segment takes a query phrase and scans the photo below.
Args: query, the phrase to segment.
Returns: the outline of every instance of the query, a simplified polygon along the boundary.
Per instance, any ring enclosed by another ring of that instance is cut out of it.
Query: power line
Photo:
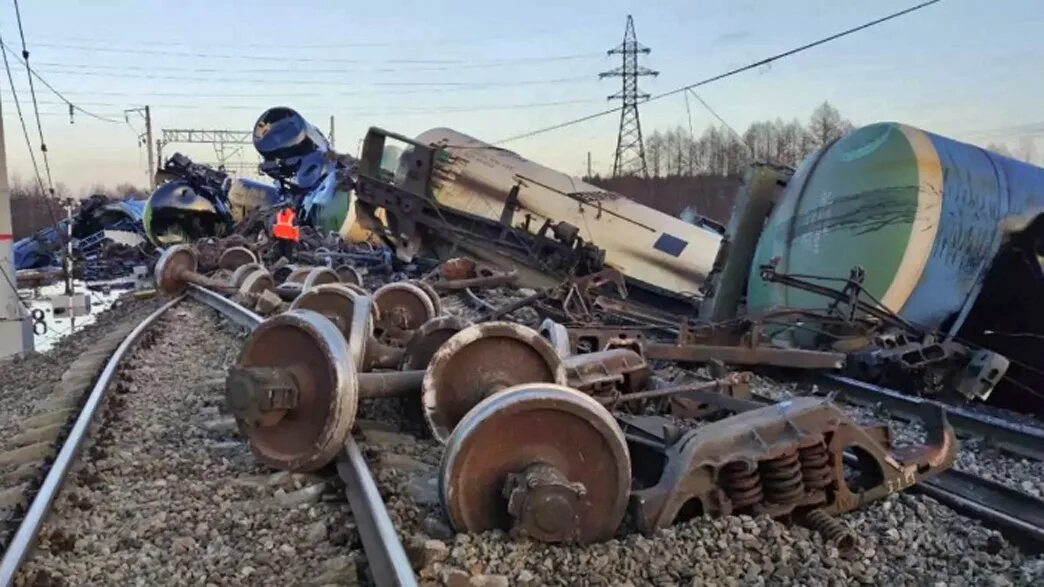
[[[916,11],[937,3],[942,0],[930,0],[922,3],[840,32],[732,70],[702,80],[649,98],[647,102],[654,101],[671,96],[745,72],[810,49]],[[621,111],[623,107],[616,107],[582,117],[506,138],[496,142],[497,144],[511,142],[575,125],[610,114]]]
[[[46,192],[30,137],[24,118],[19,98],[18,97],[6,52],[0,51],[2,55],[7,77],[9,81],[13,98],[20,124],[24,137],[41,194],[46,194]],[[0,37],[0,42],[2,42],[2,37]]]
[[[751,151],[750,147],[745,142],[742,136],[727,122],[701,97],[693,90],[689,88],[688,93],[691,93],[693,97],[701,103],[704,107],[709,112],[734,135],[738,141],[746,147],[749,153]]]
[[[485,104],[420,107],[412,108],[399,108],[384,110],[349,109],[338,111],[344,113],[358,115],[381,115],[423,113],[463,112],[507,110],[538,108],[580,104],[589,104],[601,102],[594,99],[576,99],[555,101],[489,105]],[[149,105],[156,108],[175,109],[212,110],[262,111],[269,106],[226,105],[202,106],[198,104],[174,104],[154,103]],[[82,102],[82,104],[96,106],[120,106],[116,103],[100,102]],[[40,102],[41,105],[47,106],[64,105],[60,102]],[[61,113],[42,112],[43,115],[57,115]]]
[[[122,121],[101,116],[87,110],[77,105],[70,101],[60,92],[49,83],[33,69],[29,67],[28,62],[24,60],[4,42],[0,41],[3,50],[8,52],[22,63],[33,76],[73,110],[78,111],[93,118],[107,122],[118,124],[123,124]]]
[[[690,140],[694,140],[694,134],[692,120],[692,115],[687,93],[683,95],[684,101],[687,117],[689,136]]]
[[[558,34],[561,30],[553,26],[537,31],[517,31],[517,36],[496,35],[492,36],[476,36],[462,37],[457,35],[436,39],[426,37],[404,38],[380,42],[303,44],[279,43],[280,50],[297,50],[320,49],[326,50],[343,48],[388,47],[400,47],[406,44],[416,44],[444,46],[452,42],[467,45],[474,43],[486,43],[507,40],[521,40],[530,41],[536,36],[551,33]],[[45,39],[94,45],[112,46],[112,40],[108,38],[62,36]],[[230,43],[212,42],[206,39],[205,44],[209,47],[232,48],[272,48],[272,43],[244,43],[240,42]],[[139,40],[122,38],[134,48],[155,42],[154,38]],[[194,47],[198,43],[172,40],[164,40],[164,45]]]
[[[28,62],[30,53],[28,52],[18,0],[14,0],[14,5],[19,33],[22,45],[22,58],[25,65],[27,78],[31,97],[33,103],[35,118],[37,125],[40,142],[40,147],[48,182],[48,194],[52,196],[54,195],[53,181],[49,161],[48,152],[40,119],[39,107],[35,90],[32,73]]]
[[[208,59],[262,61],[270,62],[366,64],[370,62],[364,59],[324,56],[320,57],[304,56],[288,56],[284,54],[270,55],[201,52],[158,49],[144,49],[140,45],[132,48],[116,47],[110,44],[103,46],[95,46],[76,44],[52,43],[41,43],[40,46],[86,52],[96,52],[126,54],[129,50],[139,54],[201,58]],[[602,56],[598,53],[586,53],[556,56],[541,56],[470,61],[462,59],[387,59],[381,62],[393,65],[420,65],[451,66],[456,69],[462,67],[496,67],[514,63],[536,63],[582,59]]]
[[[270,85],[278,83],[315,86],[342,86],[359,87],[359,80],[329,80],[310,78],[283,79],[270,77],[262,78],[237,78],[224,75],[213,77],[174,75],[165,74],[161,75],[142,73],[98,72],[75,69],[67,71],[56,69],[48,69],[48,74],[87,77],[141,79],[152,81],[158,80],[189,81],[210,83],[249,84],[259,84]],[[447,89],[470,88],[510,87],[529,85],[550,85],[589,82],[591,78],[584,76],[573,76],[561,78],[531,79],[476,82],[468,81],[447,81],[429,82],[425,81],[377,82],[370,82],[373,86],[390,87],[449,88]]]
[[[406,71],[415,72],[435,72],[465,69],[502,68],[514,65],[541,64],[556,61],[565,61],[600,57],[602,54],[580,54],[561,56],[508,58],[470,62],[465,61],[449,62],[445,65],[414,67],[407,63],[400,63],[392,67],[367,67],[363,68],[339,67],[331,69],[315,69],[295,68],[298,73],[335,75],[349,72],[364,73],[382,73]],[[221,73],[230,71],[229,67],[177,66],[164,65],[148,66],[118,65],[90,63],[50,62],[40,62],[39,65],[58,66],[76,69],[110,70],[135,70],[148,72],[157,71],[181,71],[201,73]],[[279,68],[248,68],[234,67],[234,71],[242,73],[258,73],[265,74],[286,72],[286,66]],[[125,51],[136,51],[136,49],[128,49]],[[314,62],[322,62],[321,58]]]

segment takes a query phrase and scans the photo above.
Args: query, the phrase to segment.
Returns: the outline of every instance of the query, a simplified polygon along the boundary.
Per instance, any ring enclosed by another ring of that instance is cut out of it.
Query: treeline
[[[681,126],[665,131],[658,130],[647,136],[645,142],[646,156],[650,175],[654,177],[699,176],[739,176],[750,162],[757,161],[794,167],[808,154],[852,129],[852,123],[840,115],[839,111],[827,102],[814,109],[806,124],[797,119],[786,122],[781,120],[753,122],[741,136],[725,125],[708,127],[697,137]]]

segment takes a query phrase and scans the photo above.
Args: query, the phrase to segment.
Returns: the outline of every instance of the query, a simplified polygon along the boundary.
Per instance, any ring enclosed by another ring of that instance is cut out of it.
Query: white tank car
[[[432,183],[433,196],[442,205],[494,220],[498,220],[512,186],[519,185],[518,206],[513,223],[518,226],[526,214],[531,215],[530,230],[536,232],[546,219],[569,222],[579,228],[581,238],[606,250],[606,264],[632,278],[675,293],[695,293],[710,271],[721,241],[717,233],[640,204],[621,195],[598,187],[530,161],[511,151],[494,146],[448,128],[435,128],[420,134],[416,142],[441,146],[448,155],[437,157]]]

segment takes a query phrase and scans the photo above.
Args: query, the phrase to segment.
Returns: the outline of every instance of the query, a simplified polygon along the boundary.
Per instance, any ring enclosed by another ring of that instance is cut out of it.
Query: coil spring
[[[720,481],[726,493],[736,509],[741,509],[755,505],[762,501],[763,495],[761,479],[756,468],[749,468],[747,463],[740,461],[736,461],[726,464],[722,469]]]
[[[826,542],[835,546],[842,552],[850,551],[856,544],[856,536],[850,529],[837,519],[818,509],[805,513],[803,522],[811,529],[820,533]]]
[[[773,459],[766,460],[759,463],[759,470],[762,478],[766,500],[772,503],[781,504],[788,504],[798,501],[804,493],[804,485],[802,479],[801,465],[797,451],[795,451]]]
[[[833,473],[830,466],[830,455],[825,444],[821,441],[819,444],[799,449],[799,454],[802,471],[802,479],[805,486],[811,489],[822,489],[830,486],[833,480]]]

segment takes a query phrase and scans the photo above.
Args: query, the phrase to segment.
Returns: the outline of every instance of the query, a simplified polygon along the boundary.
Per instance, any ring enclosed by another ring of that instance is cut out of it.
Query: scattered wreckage
[[[513,322],[489,319],[496,311],[473,323],[443,314],[439,288],[454,295],[462,290],[444,287],[458,280],[478,289],[514,279],[473,260],[454,259],[423,278],[387,283],[371,291],[351,274],[347,282],[327,267],[298,266],[279,280],[246,249],[230,245],[218,256],[220,269],[209,275],[200,272],[197,251],[183,244],[166,250],[156,266],[156,287],[173,296],[193,283],[224,292],[271,316],[250,334],[226,379],[226,403],[257,458],[270,466],[291,471],[313,471],[330,464],[351,432],[360,400],[401,397],[405,412],[444,447],[439,483],[442,503],[454,529],[473,533],[498,528],[545,542],[596,542],[623,531],[628,510],[635,530],[648,533],[698,515],[763,514],[802,521],[843,549],[854,545],[854,535],[833,517],[905,488],[950,467],[956,458],[957,441],[941,410],[925,414],[927,444],[892,448],[887,426],[856,424],[826,398],[799,398],[767,406],[751,398],[749,373],[737,372],[670,382],[656,375],[643,351],[651,346],[614,334],[603,347],[578,354],[570,329],[549,319],[539,331]]]
[[[796,171],[758,164],[749,168],[723,236],[676,219],[664,220],[644,207],[537,165],[509,151],[445,129],[426,132],[414,140],[372,127],[364,143],[355,191],[360,218],[404,259],[427,255],[443,259],[462,251],[519,273],[520,283],[542,288],[614,268],[623,276],[630,298],[603,296],[599,310],[604,315],[626,314],[629,323],[671,329],[678,337],[674,358],[700,362],[715,357],[736,364],[822,369],[845,368],[861,378],[881,379],[921,393],[955,392],[964,398],[988,399],[997,388],[1000,401],[1024,406],[1025,388],[1041,387],[1039,341],[1044,325],[1033,301],[1044,278],[1039,260],[1044,170],[907,126],[884,122],[857,129],[809,157]],[[390,144],[404,145],[392,165],[385,151]]]
[[[301,253],[303,262],[346,268],[362,262],[393,272],[393,260],[428,266],[463,254],[482,261],[517,284],[544,292],[565,290],[570,302],[558,319],[572,328],[597,322],[672,335],[671,345],[646,348],[650,356],[699,363],[715,358],[734,365],[844,370],[851,375],[925,394],[944,394],[1023,407],[1027,389],[1044,385],[1041,342],[1044,320],[1034,302],[1044,279],[1040,260],[1043,169],[900,124],[882,123],[860,128],[824,147],[795,170],[755,164],[747,172],[724,231],[707,222],[686,222],[527,160],[514,153],[448,129],[432,129],[413,139],[371,127],[358,160],[335,152],[320,131],[291,108],[275,107],[263,113],[254,126],[254,143],[273,186],[231,177],[176,155],[164,164],[164,182],[151,197],[144,213],[144,228],[152,242],[168,244],[235,234],[260,247],[266,263]],[[606,270],[620,276],[615,282],[598,281]]]

